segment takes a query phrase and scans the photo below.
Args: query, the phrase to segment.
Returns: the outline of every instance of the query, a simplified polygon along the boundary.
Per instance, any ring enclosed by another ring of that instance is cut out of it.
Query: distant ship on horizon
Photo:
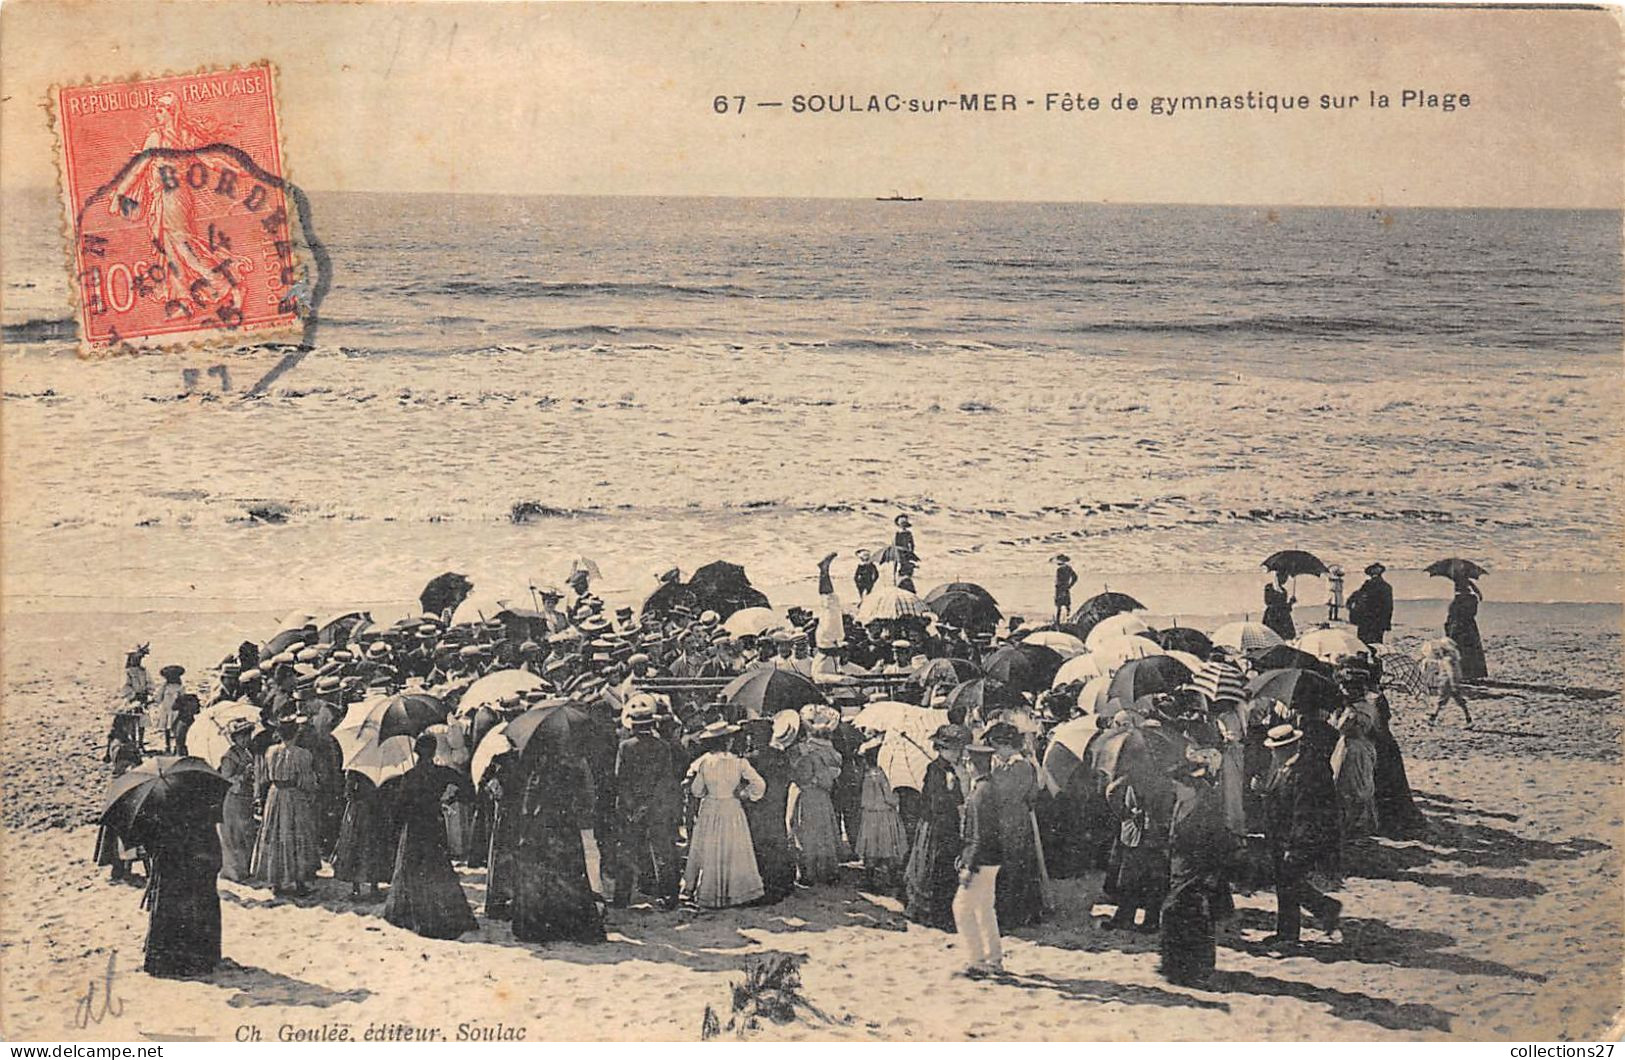
[[[923,196],[906,196],[895,193],[889,196],[876,197],[876,201],[889,202],[916,202],[923,201]]]

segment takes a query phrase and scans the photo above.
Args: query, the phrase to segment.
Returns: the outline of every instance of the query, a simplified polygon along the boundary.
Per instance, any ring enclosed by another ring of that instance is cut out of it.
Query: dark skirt
[[[995,908],[1001,930],[1037,923],[1043,915],[1043,893],[1037,846],[1031,818],[1025,811],[1020,819],[1023,826],[1004,829],[1004,860],[995,883]]]
[[[221,958],[221,913],[216,881],[219,865],[218,847],[212,856],[192,850],[162,851],[150,859],[150,876],[143,902],[150,914],[145,949],[144,971],[155,976],[172,978],[204,976],[213,972]],[[211,824],[208,835],[214,834]]]
[[[517,813],[499,801],[496,806],[491,825],[487,856],[487,880],[484,915],[498,919],[507,919],[510,915],[509,907],[514,895],[514,831],[512,825]]]
[[[513,937],[522,941],[538,942],[557,941],[602,942],[605,938],[603,920],[587,876],[584,846],[580,830],[572,820],[549,821],[543,818],[524,823],[514,858]]]
[[[1380,834],[1392,838],[1413,838],[1425,832],[1425,819],[1414,803],[1400,748],[1391,733],[1382,727],[1372,735],[1376,751],[1373,775],[1375,798]]]
[[[393,874],[398,842],[392,829],[387,806],[375,789],[368,788],[362,793],[353,795],[346,803],[338,834],[333,863],[333,878],[355,884],[374,885],[389,880]]]
[[[760,877],[764,887],[763,903],[779,902],[794,892],[796,875],[796,862],[785,825],[785,804],[780,800],[775,817],[772,806],[759,810],[760,803],[746,803],[745,809]]]
[[[1454,641],[1460,652],[1461,658],[1460,669],[1463,683],[1471,683],[1487,678],[1487,664],[1480,634],[1475,618],[1466,618],[1446,623],[1446,634]]]
[[[1163,904],[1161,920],[1159,973],[1168,981],[1181,985],[1198,985],[1206,981],[1215,970],[1216,956],[1214,896],[1206,886],[1196,883],[1174,887]]]
[[[383,910],[384,918],[390,923],[429,938],[454,939],[478,927],[450,858],[443,822],[437,814],[410,816],[400,832],[388,897]]]
[[[958,887],[958,871],[956,860],[962,847],[958,830],[934,826],[928,818],[919,824],[905,870],[906,916],[913,922],[951,932],[956,928],[952,906]]]

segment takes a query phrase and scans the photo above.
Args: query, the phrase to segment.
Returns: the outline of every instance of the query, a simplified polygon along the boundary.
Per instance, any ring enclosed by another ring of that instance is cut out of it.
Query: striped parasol
[[[1245,676],[1239,668],[1230,663],[1220,660],[1208,660],[1194,675],[1191,682],[1211,703],[1222,699],[1240,702],[1246,699]]]

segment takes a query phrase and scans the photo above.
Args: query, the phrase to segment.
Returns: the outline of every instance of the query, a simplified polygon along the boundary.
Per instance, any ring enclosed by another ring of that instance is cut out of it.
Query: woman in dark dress
[[[937,754],[926,768],[921,791],[922,812],[905,869],[906,916],[913,922],[951,932],[956,929],[952,906],[959,885],[957,859],[962,850],[961,815],[964,795],[954,766],[970,742],[970,732],[964,726],[951,724],[940,727],[933,735],[932,742]]]
[[[145,971],[151,975],[168,978],[200,977],[212,973],[221,959],[221,913],[216,881],[223,862],[217,825],[219,808],[204,804],[181,812],[144,837],[150,878],[141,904],[149,910],[149,928],[145,945]]]
[[[796,866],[786,826],[791,767],[788,749],[799,735],[800,725],[798,712],[785,709],[772,718],[771,737],[765,745],[747,754],[747,760],[765,782],[766,790],[761,800],[744,802],[744,809],[764,890],[760,904],[776,903],[794,893]]]
[[[1265,607],[1262,617],[1262,623],[1281,637],[1283,641],[1290,641],[1296,636],[1292,613],[1292,606],[1295,600],[1287,589],[1287,575],[1283,572],[1277,572],[1273,581],[1266,583],[1263,590]]]
[[[517,842],[513,858],[514,894],[512,905],[512,926],[515,939],[532,942],[560,941],[601,942],[605,939],[603,918],[587,874],[583,831],[593,828],[595,820],[594,778],[585,757],[539,734],[527,746],[515,770],[521,790],[516,827]]]
[[[333,859],[333,878],[350,882],[352,897],[359,897],[362,884],[366,884],[373,899],[379,896],[379,885],[392,876],[397,843],[387,799],[369,778],[350,770],[345,775],[345,806]]]
[[[484,783],[485,795],[495,808],[492,814],[487,859],[487,880],[484,915],[493,919],[510,919],[514,889],[514,857],[523,788],[516,776],[517,754],[506,752],[493,759]]]
[[[1455,594],[1451,602],[1444,627],[1445,635],[1455,642],[1461,654],[1461,675],[1464,683],[1472,683],[1487,678],[1487,667],[1481,638],[1476,619],[1481,594],[1474,583],[1466,579],[1458,579]]]
[[[1004,858],[996,883],[996,910],[1001,929],[1019,927],[1038,922],[1042,918],[1044,901],[1042,873],[1033,808],[1039,791],[1037,769],[1021,752],[1019,732],[1009,723],[1000,722],[990,727],[981,738],[996,749],[990,780],[996,794],[997,820]]]
[[[1392,838],[1416,838],[1426,833],[1425,819],[1414,803],[1400,747],[1391,730],[1391,708],[1387,697],[1379,691],[1374,695],[1379,723],[1371,735],[1376,753],[1373,774],[1376,805],[1380,834]]]
[[[441,799],[452,779],[448,771],[433,762],[438,740],[433,735],[420,736],[415,746],[417,760],[410,772],[386,785],[395,799],[396,816],[400,830],[389,894],[383,909],[384,918],[392,924],[409,929],[424,937],[454,939],[478,927],[450,858]]]

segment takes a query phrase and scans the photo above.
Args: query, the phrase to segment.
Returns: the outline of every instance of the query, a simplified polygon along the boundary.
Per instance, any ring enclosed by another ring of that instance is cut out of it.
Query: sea
[[[1084,596],[1104,585],[1141,595],[1159,613],[1257,612],[1262,558],[1280,548],[1306,548],[1350,573],[1381,559],[1405,599],[1443,598],[1448,585],[1420,574],[1429,561],[1458,554],[1488,566],[1487,599],[1617,604],[1621,598],[1622,219],[1618,212],[310,193],[309,225],[333,263],[310,354],[255,398],[244,395],[286,350],[265,347],[78,360],[61,216],[51,191],[5,195],[0,421],[6,503],[0,508],[6,608],[236,611],[360,605],[403,614],[429,575],[462,570],[487,598],[521,601],[583,555],[597,563],[604,593],[635,604],[662,569],[732,559],[779,604],[811,600],[817,558],[831,551],[845,579],[854,549],[887,544],[896,514],[910,514],[922,559],[919,583],[972,579],[1042,612],[1054,555],[1070,554]],[[1324,599],[1325,585],[1299,579],[1299,599]]]

